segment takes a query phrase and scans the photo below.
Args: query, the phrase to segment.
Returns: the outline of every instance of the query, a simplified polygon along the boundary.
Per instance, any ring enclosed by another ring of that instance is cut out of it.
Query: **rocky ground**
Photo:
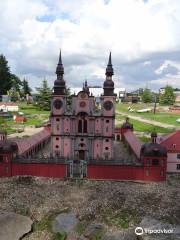
[[[129,239],[133,240],[134,238],[130,238],[116,237],[116,233],[121,234],[131,230],[138,226],[143,219],[151,217],[154,220],[169,224],[180,224],[180,175],[171,175],[166,182],[158,183],[150,183],[114,181],[92,181],[70,180],[64,181],[57,179],[23,177],[5,178],[0,178],[0,212],[10,212],[17,213],[21,215],[28,216],[33,222],[32,231],[20,239],[29,240],[50,240],[52,239],[61,240],[65,239],[62,234],[58,235],[52,232],[52,223],[56,216],[61,213],[71,213],[77,215],[78,223],[71,236],[68,237],[68,240],[85,239],[98,240],[102,239],[104,240]],[[93,237],[84,236],[84,232],[87,232],[89,227],[91,230],[92,224],[95,224],[95,228],[100,225],[102,229]],[[156,237],[147,239],[161,239]],[[144,239],[146,238],[135,238],[136,239]],[[179,239],[177,237],[171,239]],[[166,239],[164,236],[162,239]]]

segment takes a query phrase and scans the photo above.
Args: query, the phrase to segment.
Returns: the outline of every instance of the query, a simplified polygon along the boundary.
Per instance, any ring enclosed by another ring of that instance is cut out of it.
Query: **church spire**
[[[108,63],[106,70],[106,76],[113,77],[111,76],[115,74],[114,73],[112,65],[111,57],[111,53],[110,51]]]
[[[64,95],[66,94],[65,91],[66,88],[64,78],[63,79],[64,71],[64,67],[62,62],[61,51],[60,49],[59,59],[56,69],[57,78],[54,83],[54,94],[57,95]]]
[[[60,49],[59,60],[56,70],[57,78],[59,79],[63,77],[64,71],[64,67],[62,63],[61,52],[61,51]]]
[[[62,64],[61,54],[61,50],[60,48],[59,60],[59,64]]]
[[[89,91],[88,82],[87,84],[87,79],[85,79],[85,82],[83,84],[83,91],[87,92],[89,95],[90,92]]]
[[[109,58],[108,65],[112,65],[111,60],[111,53],[110,51]]]
[[[111,56],[111,52],[110,51],[108,62],[108,64],[106,68],[106,81],[105,79],[103,87],[104,91],[104,95],[109,96],[115,95],[114,94],[114,83],[112,79],[112,77],[114,74],[114,72],[112,64]]]

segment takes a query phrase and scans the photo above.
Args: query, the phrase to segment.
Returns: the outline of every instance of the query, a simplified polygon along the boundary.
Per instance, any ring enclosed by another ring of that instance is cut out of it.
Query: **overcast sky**
[[[105,78],[105,70],[108,59],[109,51],[112,51],[112,60],[114,68],[114,76],[115,86],[120,87],[125,87],[129,90],[147,86],[153,89],[157,89],[164,86],[168,83],[176,87],[180,87],[180,0],[71,0],[0,0],[0,54],[4,54],[8,60],[12,72],[16,74],[21,78],[26,77],[29,81],[31,88],[38,87],[45,76],[51,87],[56,77],[55,72],[60,47],[62,50],[62,55],[65,71],[65,79],[69,87],[80,87],[86,78],[88,81],[89,85],[102,85]]]

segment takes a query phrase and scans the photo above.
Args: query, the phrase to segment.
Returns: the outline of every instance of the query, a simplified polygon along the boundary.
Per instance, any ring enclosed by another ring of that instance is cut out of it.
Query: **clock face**
[[[63,102],[61,100],[57,99],[58,100],[55,100],[53,104],[56,109],[61,109],[62,105],[63,107]]]
[[[82,101],[81,101],[79,105],[81,106],[79,107],[85,107],[86,106],[86,102]]]
[[[113,103],[110,101],[106,101],[105,103],[104,101],[103,107],[104,105],[104,109],[108,111],[112,109],[113,107]]]

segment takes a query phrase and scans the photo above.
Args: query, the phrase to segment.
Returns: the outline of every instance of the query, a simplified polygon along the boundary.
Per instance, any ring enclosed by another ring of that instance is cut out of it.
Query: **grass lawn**
[[[119,111],[133,115],[141,117],[141,116],[144,118],[153,120],[164,123],[171,124],[178,126],[180,126],[180,123],[176,122],[176,119],[179,118],[180,118],[180,114],[168,112],[156,112],[156,114],[155,114],[152,112],[147,113],[143,113],[129,112],[128,109],[129,105],[132,109],[140,110],[138,109],[149,108],[153,108],[153,104],[126,104],[118,103],[120,104],[116,104],[116,109]]]
[[[149,137],[144,136],[140,136],[138,137],[140,141],[145,143],[146,142],[150,142],[151,140],[151,138]]]
[[[20,111],[24,113],[26,118],[27,118],[27,121],[25,122],[24,123],[25,126],[32,125],[36,125],[45,123],[44,122],[44,120],[48,120],[50,113],[50,111],[41,110],[36,106],[35,106],[32,104],[28,104],[23,102],[19,104],[20,108]]]
[[[7,131],[7,134],[11,134],[16,132],[16,130],[14,128],[8,127],[4,129]]]
[[[20,103],[19,104],[20,111],[26,114],[45,114],[49,115],[50,113],[50,111],[42,110],[39,109],[38,106],[34,106],[33,104],[28,104],[24,102]]]
[[[174,131],[174,129],[165,128],[152,125],[152,124],[145,123],[137,120],[131,119],[130,120],[130,121],[133,125],[134,126],[134,130],[140,132],[150,133],[154,131],[156,131],[158,133],[169,133]],[[125,119],[125,117],[117,115],[116,114],[116,118],[117,120],[121,120]],[[120,124],[117,124],[116,127],[120,127]]]
[[[17,123],[11,118],[3,118],[3,119],[0,124],[0,128],[1,127],[6,130],[8,134],[14,133],[19,127],[35,125],[43,124],[45,120],[47,120],[49,119],[50,111],[39,110],[38,107],[34,106],[35,105],[25,103],[23,102],[24,103],[19,103],[19,107],[20,107],[19,111],[24,113],[25,118],[26,116],[27,121],[23,123]]]

